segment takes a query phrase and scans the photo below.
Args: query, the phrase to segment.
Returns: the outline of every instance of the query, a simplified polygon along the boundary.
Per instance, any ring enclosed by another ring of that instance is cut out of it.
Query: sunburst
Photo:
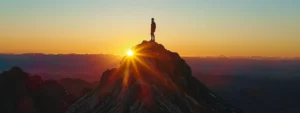
[[[127,52],[127,56],[134,56],[134,51],[132,50],[128,50]]]

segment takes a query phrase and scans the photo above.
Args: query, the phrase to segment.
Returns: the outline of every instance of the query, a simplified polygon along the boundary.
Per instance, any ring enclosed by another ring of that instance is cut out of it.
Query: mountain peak
[[[239,110],[227,104],[218,96],[211,91],[203,84],[191,75],[191,69],[181,57],[176,53],[165,49],[163,45],[152,41],[143,41],[142,43],[135,46],[131,49],[136,53],[132,56],[125,56],[121,62],[118,68],[108,70],[103,73],[99,86],[79,99],[74,104],[70,106],[67,113],[81,113],[90,112],[105,113],[109,112],[132,113],[211,113],[227,113],[240,112]]]
[[[180,57],[178,53],[175,53],[170,51],[166,49],[165,48],[163,45],[153,41],[144,41],[146,40],[142,41],[142,43],[135,46],[133,48],[134,51],[140,54],[145,55],[151,56],[162,59],[180,59]]]
[[[25,72],[19,67],[15,66],[11,68],[8,72],[15,73],[19,73],[23,74],[27,72]]]
[[[15,66],[13,67],[8,71],[4,71],[0,77],[2,77],[2,80],[7,81],[3,79],[5,78],[6,79],[13,79],[21,81],[23,81],[29,77],[29,74],[23,71],[20,67]]]

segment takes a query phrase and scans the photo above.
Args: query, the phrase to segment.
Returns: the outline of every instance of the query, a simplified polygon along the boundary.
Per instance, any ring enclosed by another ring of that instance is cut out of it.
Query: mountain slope
[[[155,42],[151,42],[143,41],[142,43],[132,48],[135,52],[135,56],[125,56],[121,62],[119,67],[114,69],[108,70],[103,73],[99,86],[90,92],[80,98],[68,108],[67,113],[146,113],[240,113],[241,111],[227,104],[218,96],[213,93],[203,84],[191,75],[191,69],[180,56],[176,53],[166,50],[162,45]]]

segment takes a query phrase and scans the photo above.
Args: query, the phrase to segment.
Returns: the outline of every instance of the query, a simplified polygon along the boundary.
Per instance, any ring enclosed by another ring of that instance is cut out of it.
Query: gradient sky
[[[90,53],[121,54],[125,54],[126,50],[137,44],[150,39],[150,29],[151,17],[154,17],[157,25],[156,36],[158,42],[163,44],[167,49],[177,52],[183,56],[217,56],[221,55],[230,56],[262,56],[285,57],[300,57],[300,0],[0,0],[0,53],[80,53]]]

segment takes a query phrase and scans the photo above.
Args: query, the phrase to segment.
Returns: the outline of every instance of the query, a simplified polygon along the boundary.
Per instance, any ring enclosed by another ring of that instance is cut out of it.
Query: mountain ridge
[[[212,92],[202,83],[192,76],[192,72],[190,68],[186,63],[179,55],[178,53],[172,52],[164,48],[164,46],[155,42],[142,41],[142,43],[137,45],[131,49],[136,52],[134,56],[125,56],[121,62],[119,67],[107,70],[102,75],[99,86],[90,92],[78,99],[75,103],[71,105],[67,111],[67,113],[85,113],[90,112],[105,113],[110,112],[133,113],[242,113],[242,111],[226,103],[223,99]]]

